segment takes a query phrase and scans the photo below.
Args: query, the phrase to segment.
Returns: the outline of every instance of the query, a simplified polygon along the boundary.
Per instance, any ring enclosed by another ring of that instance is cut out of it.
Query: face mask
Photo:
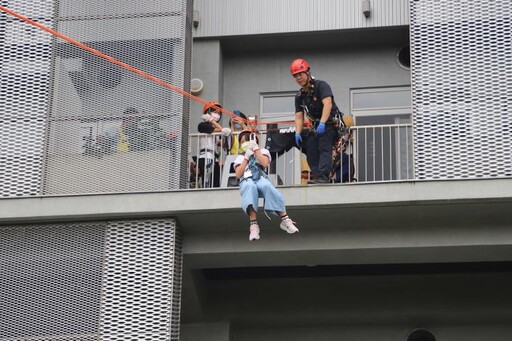
[[[220,115],[215,113],[212,113],[211,115],[213,119],[217,122],[220,120]]]
[[[236,130],[241,130],[242,128],[243,127],[239,124],[235,124],[234,127]]]
[[[242,150],[245,152],[246,152],[250,145],[250,141],[246,141],[242,143],[241,146]]]

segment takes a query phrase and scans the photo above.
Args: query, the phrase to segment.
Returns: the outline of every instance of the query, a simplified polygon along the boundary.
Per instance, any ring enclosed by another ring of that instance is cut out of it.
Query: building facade
[[[126,2],[8,1],[1,5],[90,47],[94,51],[52,34],[4,10],[0,11],[1,86],[0,129],[5,140],[0,149],[0,281],[0,340],[312,340],[509,340],[511,333],[512,236],[511,121],[510,117],[512,49],[509,1],[305,0],[260,1],[220,0]],[[283,122],[294,119],[293,96],[298,89],[287,67],[297,57],[308,59],[315,76],[329,82],[340,110],[354,116],[355,183],[314,186],[300,186],[300,151],[293,151],[277,158],[277,172],[290,216],[298,222],[299,234],[288,235],[279,230],[277,221],[261,221],[261,241],[248,242],[248,221],[241,210],[237,188],[189,189],[189,159],[197,155],[194,139],[203,104],[173,90],[172,86],[192,92],[204,100],[217,100],[230,111],[238,109],[264,123]],[[203,86],[190,89],[191,78]]]

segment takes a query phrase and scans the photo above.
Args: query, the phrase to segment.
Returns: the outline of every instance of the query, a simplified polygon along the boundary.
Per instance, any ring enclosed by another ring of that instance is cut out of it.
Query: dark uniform
[[[308,164],[315,178],[318,179],[328,180],[332,169],[332,148],[336,140],[338,134],[333,122],[334,115],[339,112],[337,106],[334,101],[334,97],[331,88],[325,81],[312,79],[309,91],[299,90],[295,97],[295,111],[304,113],[312,122],[314,128],[320,123],[323,107],[322,99],[330,96],[332,99],[332,107],[330,116],[325,125],[325,133],[322,135],[317,135],[313,130],[305,140],[305,146]]]

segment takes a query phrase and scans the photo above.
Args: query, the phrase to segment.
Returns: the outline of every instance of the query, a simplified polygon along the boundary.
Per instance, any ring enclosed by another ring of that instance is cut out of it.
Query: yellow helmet
[[[354,119],[352,115],[348,114],[347,115],[343,115],[342,120],[343,118],[343,123],[344,123],[346,127],[350,127],[354,126]]]

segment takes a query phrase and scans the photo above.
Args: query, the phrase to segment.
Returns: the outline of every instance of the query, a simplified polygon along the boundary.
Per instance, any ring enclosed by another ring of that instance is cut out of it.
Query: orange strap
[[[3,6],[0,6],[0,10],[1,10],[15,17],[20,19],[29,24],[39,28],[74,45],[95,55],[111,62],[121,67],[153,82],[169,89],[200,103],[205,104],[210,102],[193,95],[180,88],[170,84],[158,78],[136,68],[126,63],[120,61],[93,48],[54,30],[16,12]],[[294,122],[292,121],[270,122],[272,123],[246,120],[239,117],[230,111],[219,107],[220,111],[239,121],[242,121],[249,125],[272,124],[290,124]]]

